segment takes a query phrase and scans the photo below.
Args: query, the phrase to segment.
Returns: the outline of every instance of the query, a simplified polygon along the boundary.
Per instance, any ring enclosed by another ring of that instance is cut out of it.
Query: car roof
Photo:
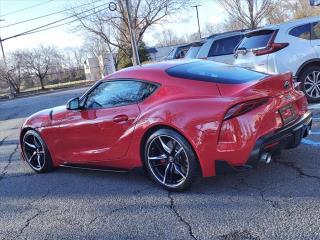
[[[209,36],[209,37],[206,38],[207,40],[212,39],[220,39],[233,36],[244,34],[247,30],[248,29],[244,29],[242,30],[238,30],[232,31],[221,33],[214,34]]]
[[[112,79],[136,79],[152,81],[160,84],[171,77],[175,78],[196,80],[210,82],[220,82],[222,81],[226,83],[243,82],[251,81],[253,79],[259,79],[264,77],[267,75],[239,67],[222,63],[211,61],[195,59],[185,59],[181,60],[172,60],[156,63],[147,64],[126,68],[106,77],[105,80]]]
[[[274,30],[282,28],[290,28],[292,27],[301,25],[314,22],[316,21],[320,21],[320,16],[311,16],[313,17],[308,17],[300,19],[297,19],[281,23],[277,24],[270,24],[260,28],[246,32],[246,34],[256,32],[263,30]]]
[[[186,63],[197,61],[200,61],[196,59],[176,59],[172,60],[169,60],[160,62],[143,64],[142,65],[134,66],[122,69],[116,72],[105,77],[103,80],[119,79],[123,78],[134,78],[143,80],[147,80],[154,81],[160,83],[162,82],[162,77],[166,76],[168,75],[164,72],[168,69],[172,67]]]

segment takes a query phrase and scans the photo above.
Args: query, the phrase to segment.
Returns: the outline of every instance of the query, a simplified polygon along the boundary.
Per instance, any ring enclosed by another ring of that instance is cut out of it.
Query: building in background
[[[110,53],[108,53],[104,56],[100,56],[98,57],[100,69],[102,74],[101,77],[103,77],[113,73],[116,71],[115,66],[113,55]]]
[[[97,57],[89,58],[84,62],[84,66],[86,78],[86,80],[95,81],[96,81],[116,71],[114,61],[112,54],[108,53],[106,55]]]
[[[85,72],[86,78],[86,80],[95,81],[101,79],[100,75],[101,77],[99,62],[98,58],[89,58],[85,60],[84,65]]]

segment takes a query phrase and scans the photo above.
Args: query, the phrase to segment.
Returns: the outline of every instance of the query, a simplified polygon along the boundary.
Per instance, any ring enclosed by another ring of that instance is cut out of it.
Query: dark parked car
[[[191,44],[185,44],[187,45],[182,45],[175,47],[170,51],[168,55],[164,60],[180,59],[185,57],[186,53],[187,53],[191,46]]]

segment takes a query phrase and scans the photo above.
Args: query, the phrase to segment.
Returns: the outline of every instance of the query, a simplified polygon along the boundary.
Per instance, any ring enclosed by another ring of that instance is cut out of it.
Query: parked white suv
[[[244,36],[244,30],[242,31],[235,31],[218,34],[215,34],[208,37],[205,42],[201,47],[196,57],[196,58],[201,59],[206,59],[214,61],[221,62],[229,64],[233,64],[234,60],[234,53],[235,49],[243,38]]]
[[[258,71],[273,74],[277,73],[292,72],[296,80],[302,82],[302,89],[310,102],[320,101],[320,17],[311,17],[275,25],[271,25],[246,33],[244,38],[235,51],[235,59],[234,64],[240,66],[252,69]]]

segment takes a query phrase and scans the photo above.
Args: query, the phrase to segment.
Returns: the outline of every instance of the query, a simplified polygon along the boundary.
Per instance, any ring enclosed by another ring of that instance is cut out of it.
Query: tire
[[[47,146],[42,138],[38,132],[34,130],[28,130],[24,135],[22,139],[22,153],[25,160],[28,164],[35,172],[40,173],[45,173],[50,171],[53,170],[53,166],[51,157]]]
[[[320,100],[320,66],[310,66],[303,70],[301,74],[300,80],[302,84],[302,90],[305,94],[308,100],[308,102],[312,103],[319,102]]]
[[[144,165],[149,175],[153,181],[159,184],[167,190],[172,191],[183,191],[187,189],[201,176],[199,164],[196,155],[188,141],[180,134],[173,130],[167,129],[160,129],[151,134],[143,147],[143,157]]]

